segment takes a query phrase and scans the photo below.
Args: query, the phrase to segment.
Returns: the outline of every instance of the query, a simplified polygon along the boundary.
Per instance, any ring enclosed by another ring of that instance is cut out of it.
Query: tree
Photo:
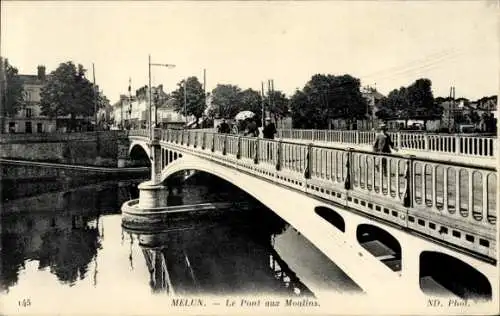
[[[318,129],[327,127],[327,123],[323,115],[322,109],[313,105],[309,97],[303,91],[297,90],[294,94],[290,99],[290,107],[292,119],[292,123],[294,128],[313,128]]]
[[[265,100],[265,108],[270,114],[273,118],[275,122],[287,116],[289,112],[289,101],[283,93],[279,90],[275,90],[270,92],[269,96]]]
[[[481,120],[481,118],[477,112],[477,111],[472,110],[468,115],[469,120],[471,124],[477,125]]]
[[[59,116],[70,115],[72,128],[74,127],[76,116],[80,115],[87,116],[94,116],[95,100],[94,98],[98,92],[90,81],[85,78],[85,70],[82,65],[78,65],[78,69],[71,61],[65,63],[61,63],[57,69],[48,76],[47,84],[41,89],[41,113],[50,117],[55,117]]]
[[[2,98],[1,102],[4,105],[2,109],[3,111],[2,116],[14,116],[24,105],[23,83],[18,73],[18,69],[8,63],[8,58],[0,62],[3,62],[3,70],[5,77],[1,78],[3,84],[6,80],[4,87],[2,87]]]
[[[205,110],[206,106],[204,91],[202,85],[196,77],[192,76],[178,83],[178,89],[172,92],[172,96],[174,100],[174,105],[175,111],[184,115],[191,115],[195,117],[197,125]],[[184,109],[184,94],[186,93],[186,106]],[[186,92],[184,90],[184,83],[186,86]]]
[[[305,86],[302,91],[303,95],[296,93],[293,98],[293,117],[309,127],[320,128],[327,128],[329,119],[344,119],[351,123],[356,119],[365,117],[367,105],[367,101],[363,97],[360,90],[360,80],[347,74],[340,76],[316,74],[312,76]],[[299,100],[301,104],[299,109],[297,108]]]
[[[239,96],[241,104],[239,111],[247,110],[255,113],[255,119],[258,125],[261,123],[262,117],[262,98],[259,92],[255,90],[251,89],[247,89],[242,91]]]
[[[401,119],[405,119],[407,126],[407,122],[411,115],[408,99],[407,90],[405,87],[400,87],[402,88],[392,90],[386,98],[382,99],[379,105],[379,111],[377,111],[376,116],[380,119],[387,120],[397,118]]]
[[[416,118],[424,120],[424,128],[426,125],[426,121],[430,119],[440,118],[443,111],[441,107],[437,104],[434,101],[433,93],[431,88],[432,84],[431,80],[424,78],[416,80],[412,85],[410,85],[407,90],[408,95],[409,111],[409,118]]]
[[[214,116],[220,118],[233,118],[240,111],[242,103],[241,102],[241,90],[238,86],[234,85],[226,85],[218,84],[215,89],[212,90],[212,100]]]

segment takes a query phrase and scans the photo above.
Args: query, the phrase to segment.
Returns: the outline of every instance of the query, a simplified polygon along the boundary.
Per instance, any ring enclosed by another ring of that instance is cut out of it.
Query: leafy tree
[[[407,111],[410,118],[416,118],[424,120],[424,126],[426,126],[426,121],[430,119],[440,118],[442,114],[442,108],[434,102],[434,99],[431,87],[433,83],[428,79],[417,79],[413,84],[409,86],[407,90],[409,107]]]
[[[270,114],[274,120],[276,122],[281,119],[287,116],[289,112],[289,101],[286,97],[282,92],[278,90],[273,90],[275,91],[270,92],[269,96],[265,100],[265,108]]]
[[[292,103],[295,113],[292,115],[301,122],[310,125],[305,127],[323,128],[327,126],[329,119],[346,119],[352,124],[353,120],[365,117],[367,105],[367,101],[362,95],[360,91],[360,80],[348,75],[339,76],[315,74],[307,83],[301,92],[305,95],[296,94]],[[301,109],[297,109],[298,101],[302,102]],[[309,117],[299,117],[306,114]]]
[[[251,111],[255,114],[255,119],[258,125],[261,124],[262,116],[262,98],[259,92],[255,90],[251,89],[247,89],[242,91],[239,96],[241,104],[238,111],[242,111],[246,110]]]
[[[481,118],[477,112],[478,111],[471,111],[468,116],[469,120],[471,123],[476,125],[477,124],[481,121]]]
[[[382,99],[379,105],[379,110],[376,114],[377,118],[387,120],[396,118],[403,119],[407,122],[411,115],[412,114],[409,105],[407,90],[405,87],[400,87],[402,88],[392,90],[386,98]]]
[[[290,99],[290,106],[292,119],[292,123],[294,128],[312,128],[319,129],[326,128],[328,124],[324,117],[322,109],[313,105],[309,97],[303,91],[297,90],[294,94]]]
[[[196,77],[192,76],[178,83],[178,89],[172,92],[172,96],[174,100],[174,106],[176,111],[180,113],[194,116],[196,119],[196,125],[198,125],[199,120],[202,116],[204,112],[206,107],[204,91],[202,85]],[[184,109],[184,94],[186,93],[186,109]],[[186,92],[184,90],[184,83],[186,86]]]
[[[14,116],[24,105],[23,83],[21,79],[18,74],[18,69],[13,66],[9,64],[8,59],[6,59],[2,61],[3,63],[3,69],[2,69],[5,73],[5,77],[0,79],[6,80],[6,91],[2,91],[2,99],[1,101],[4,106],[2,109],[3,111],[2,116]]]
[[[41,90],[41,114],[51,117],[70,115],[72,126],[74,126],[75,120],[77,115],[90,116],[94,115],[95,102],[94,97],[98,92],[90,81],[85,78],[85,70],[82,65],[78,65],[78,69],[71,61],[60,64],[58,68],[49,75],[47,83]]]
[[[214,117],[223,118],[233,118],[240,111],[242,103],[241,102],[241,90],[238,86],[234,85],[226,85],[218,84],[212,91],[212,95],[213,113]]]

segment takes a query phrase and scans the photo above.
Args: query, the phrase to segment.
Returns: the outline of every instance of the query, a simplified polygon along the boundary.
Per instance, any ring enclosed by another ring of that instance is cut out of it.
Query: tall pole
[[[5,88],[6,84],[6,79],[4,59],[0,56],[0,117],[0,134],[6,133],[5,132],[5,112],[6,104],[5,104],[7,100],[6,95],[7,92]]]
[[[129,98],[129,102],[128,119],[128,125],[127,123],[129,130],[131,127],[131,119],[132,105],[131,88],[131,77],[129,77],[129,84],[128,88]]]
[[[97,96],[98,90],[96,85],[95,74],[95,70],[94,63],[92,64],[93,72],[93,78],[94,98],[94,110],[96,135],[96,148],[97,156],[98,158],[100,156],[99,151],[100,153],[99,138],[99,134],[97,130]]]
[[[150,139],[151,141],[153,137],[152,132],[152,124],[151,120],[152,112],[151,93],[151,55],[148,55],[148,67],[149,85],[149,98],[148,96],[149,106],[148,108],[149,128]]]
[[[188,124],[187,115],[187,79],[185,79],[184,82],[184,112],[186,127],[187,129],[187,122]]]
[[[94,110],[95,126],[97,130],[97,93],[96,89],[95,74],[95,68],[94,63],[92,63],[93,75],[93,79],[94,97]]]
[[[262,127],[264,127],[265,121],[265,110],[264,101],[265,97],[264,92],[264,82],[261,82],[261,93],[262,97],[261,101],[262,109],[262,120],[261,118],[262,123]]]

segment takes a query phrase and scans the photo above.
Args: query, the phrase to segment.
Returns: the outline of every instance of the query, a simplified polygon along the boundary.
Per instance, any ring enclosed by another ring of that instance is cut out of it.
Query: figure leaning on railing
[[[387,153],[391,153],[391,148],[396,151],[398,151],[393,142],[389,134],[387,134],[387,127],[385,124],[381,124],[377,133],[375,137],[375,141],[372,149],[376,152]],[[387,159],[382,157],[382,165],[383,173],[386,174],[387,172]],[[377,164],[376,169],[379,170],[379,166]]]

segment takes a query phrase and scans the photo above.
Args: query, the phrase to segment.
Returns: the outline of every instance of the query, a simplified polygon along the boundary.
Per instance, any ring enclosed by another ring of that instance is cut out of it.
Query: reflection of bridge
[[[215,228],[197,225],[188,229],[179,230],[175,228],[170,231],[152,233],[127,231],[136,236],[150,274],[150,286],[154,292],[165,292],[172,295],[194,295],[218,293],[223,294],[246,294],[255,291],[257,283],[261,291],[270,294],[281,294],[286,293],[292,296],[314,296],[311,292],[287,265],[271,246],[271,233],[265,229],[255,233],[263,238],[265,242],[261,245],[249,240],[244,237],[229,239],[227,235],[234,235],[230,228],[220,225]],[[208,239],[213,241],[209,244],[201,244]],[[219,256],[209,256],[216,251]],[[253,248],[251,252],[247,251],[248,247]],[[247,268],[241,270],[242,265]]]
[[[496,213],[497,175],[494,167],[483,164],[443,161],[410,155],[379,154],[357,149],[306,144],[299,141],[267,140],[193,130],[163,130],[155,129],[152,141],[145,130],[130,131],[131,153],[142,147],[152,161],[151,180],[140,185],[139,207],[146,212],[156,212],[166,205],[166,188],[160,184],[172,174],[184,170],[200,170],[213,174],[238,186],[275,212],[299,231],[342,269],[370,296],[383,296],[390,291],[403,291],[416,295],[432,290],[449,293],[464,298],[470,298],[478,295],[498,300],[496,248]],[[485,141],[492,150],[495,142]]]

